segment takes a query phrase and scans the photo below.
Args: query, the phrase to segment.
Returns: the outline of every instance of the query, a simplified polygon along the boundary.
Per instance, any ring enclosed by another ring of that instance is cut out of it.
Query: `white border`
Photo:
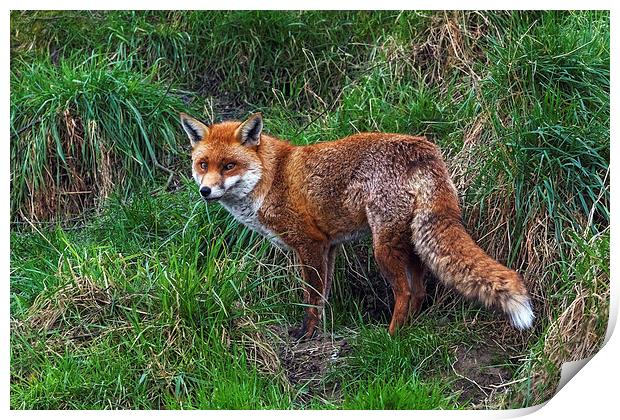
[[[619,379],[619,365],[616,355],[620,354],[620,342],[616,335],[611,335],[618,313],[618,295],[615,282],[612,286],[612,298],[608,341],[603,349],[555,396],[545,406],[518,410],[496,411],[439,411],[391,412],[369,411],[362,413],[351,411],[287,411],[275,413],[271,411],[191,412],[116,411],[112,412],[92,411],[87,414],[95,418],[124,417],[129,416],[135,417],[186,418],[190,416],[251,416],[257,419],[272,419],[274,415],[301,418],[315,418],[335,415],[357,419],[361,414],[366,418],[381,418],[397,416],[413,416],[417,419],[454,417],[469,418],[512,418],[531,412],[530,419],[558,417],[563,419],[608,418],[610,413],[617,412],[617,383]],[[111,9],[268,9],[293,10],[310,8],[314,9],[347,10],[359,9],[372,10],[378,7],[382,9],[463,9],[526,9],[611,9],[612,33],[612,70],[618,69],[615,35],[619,20],[613,2],[593,0],[588,2],[567,0],[559,2],[522,0],[518,2],[472,1],[466,3],[453,1],[421,1],[413,2],[384,0],[377,2],[344,0],[336,2],[332,0],[281,1],[260,2],[243,0],[222,2],[178,0],[172,3],[167,2],[137,1],[132,2],[111,0],[103,4],[99,1],[71,1],[52,4],[48,1],[21,1],[8,3],[2,19],[2,30],[6,46],[9,38],[9,9],[98,9],[103,5]],[[6,308],[2,313],[4,346],[2,371],[3,375],[1,402],[4,409],[9,410],[9,276],[9,142],[2,142],[3,181],[0,187],[5,198],[2,213],[5,223],[2,227],[3,243],[2,272],[7,274],[2,291]],[[11,411],[12,416],[28,418],[38,416],[55,418],[68,417],[83,418],[86,413],[78,411]],[[6,73],[3,106],[5,136],[9,134],[9,103],[10,79]],[[9,49],[5,47],[2,52],[2,61],[7,74],[9,66]],[[612,98],[617,98],[618,89],[612,72]],[[612,140],[611,145],[612,161],[617,161],[617,148]],[[617,118],[612,118],[612,133],[617,133]],[[612,239],[612,255],[618,257],[617,247]],[[611,171],[612,186],[617,184],[616,173]],[[612,209],[616,207],[616,195],[611,193]],[[617,230],[612,216],[612,233]],[[616,264],[612,263],[612,274]],[[616,108],[612,99],[612,109]]]

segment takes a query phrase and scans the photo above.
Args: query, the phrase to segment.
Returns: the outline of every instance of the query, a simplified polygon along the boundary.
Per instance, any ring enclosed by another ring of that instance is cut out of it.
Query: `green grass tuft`
[[[170,94],[167,86],[154,80],[152,74],[133,73],[125,62],[110,59],[100,55],[93,54],[85,58],[75,55],[62,61],[57,67],[47,60],[14,63],[11,74],[11,135],[11,212],[13,220],[27,218],[44,219],[78,214],[87,206],[107,196],[117,187],[125,188],[138,185],[145,179],[153,179],[157,163],[165,164],[181,150],[177,122],[177,111],[185,108],[180,97]]]

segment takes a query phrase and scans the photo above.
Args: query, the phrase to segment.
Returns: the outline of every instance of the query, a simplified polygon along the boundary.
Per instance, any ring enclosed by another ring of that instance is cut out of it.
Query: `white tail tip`
[[[529,329],[532,325],[535,317],[532,310],[530,298],[522,295],[518,295],[516,296],[512,296],[505,306],[505,310],[508,315],[513,326],[520,330]]]

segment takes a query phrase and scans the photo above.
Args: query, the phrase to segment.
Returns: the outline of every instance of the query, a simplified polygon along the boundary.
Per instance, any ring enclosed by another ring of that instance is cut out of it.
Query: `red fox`
[[[388,332],[392,335],[420,308],[425,295],[424,275],[426,267],[443,283],[454,288],[465,297],[502,310],[517,329],[531,328],[534,318],[530,298],[520,275],[491,258],[476,244],[463,227],[457,193],[438,148],[424,137],[384,133],[361,133],[337,140],[304,146],[296,146],[264,133],[262,114],[253,114],[245,122],[229,121],[208,125],[183,113],[180,117],[182,126],[189,137],[192,148],[192,172],[202,197],[208,201],[218,201],[241,223],[265,236],[278,246],[295,252],[301,264],[305,285],[304,300],[307,305],[302,325],[291,334],[297,338],[310,338],[315,334],[323,306],[329,294],[338,245],[369,233],[372,238],[374,255],[383,276],[390,281],[396,299]]]

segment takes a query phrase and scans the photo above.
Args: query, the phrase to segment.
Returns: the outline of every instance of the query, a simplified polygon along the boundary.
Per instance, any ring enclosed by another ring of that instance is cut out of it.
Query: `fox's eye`
[[[204,170],[207,170],[208,166],[207,162],[201,162],[200,164],[200,168]]]
[[[234,168],[235,167],[235,163],[230,162],[230,163],[225,164],[224,166],[224,170],[228,171]]]

